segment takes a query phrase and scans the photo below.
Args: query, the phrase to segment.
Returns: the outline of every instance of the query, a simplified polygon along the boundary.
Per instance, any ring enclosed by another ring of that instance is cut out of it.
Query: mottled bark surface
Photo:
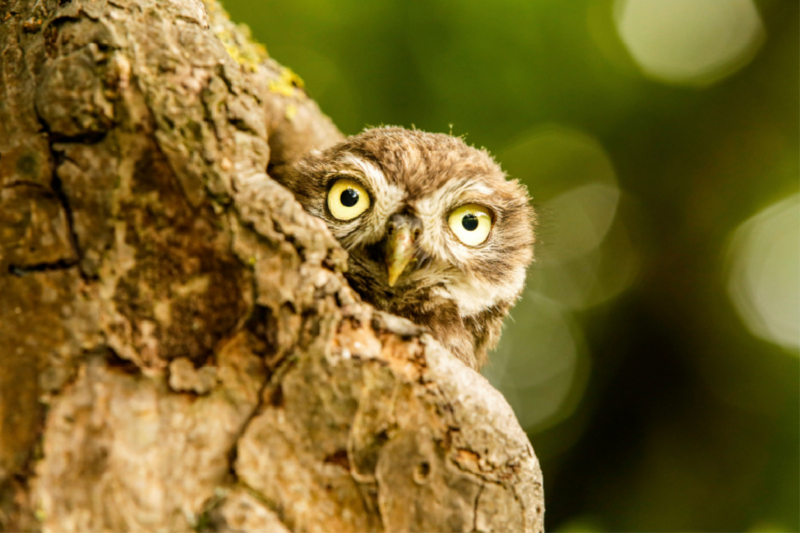
[[[541,476],[533,450],[505,401],[481,376],[464,366],[410,322],[373,311],[345,283],[346,256],[321,222],[305,214],[290,194],[267,176],[268,167],[340,140],[341,134],[305,95],[296,76],[271,60],[228,20],[218,4],[183,0],[39,0],[0,2],[0,530],[51,531],[542,531],[543,511]]]

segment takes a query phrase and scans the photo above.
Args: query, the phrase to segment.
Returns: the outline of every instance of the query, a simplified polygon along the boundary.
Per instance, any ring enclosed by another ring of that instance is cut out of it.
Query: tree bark
[[[215,0],[20,0],[0,2],[0,529],[10,531],[543,531],[543,497],[540,468],[531,446],[504,399],[483,378],[450,355],[416,325],[365,306],[345,281],[346,255],[321,222],[305,213],[289,192],[270,179],[266,169],[339,141],[343,136],[302,90],[302,83],[231,22]]]

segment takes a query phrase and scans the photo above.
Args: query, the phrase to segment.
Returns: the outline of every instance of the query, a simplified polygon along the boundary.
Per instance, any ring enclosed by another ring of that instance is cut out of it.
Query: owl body
[[[533,255],[533,212],[525,189],[518,182],[509,180],[487,152],[467,146],[460,138],[399,128],[377,128],[364,131],[324,151],[311,153],[277,174],[279,180],[290,189],[308,212],[322,219],[349,254],[347,277],[352,288],[374,307],[406,318],[425,328],[455,355],[475,369],[485,363],[487,351],[497,345],[503,320],[522,291],[526,269]]]

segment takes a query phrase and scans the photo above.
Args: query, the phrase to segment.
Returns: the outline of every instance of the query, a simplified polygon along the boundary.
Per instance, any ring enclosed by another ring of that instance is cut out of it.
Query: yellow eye
[[[481,206],[474,204],[468,204],[455,209],[450,215],[448,221],[450,228],[462,243],[471,246],[476,246],[484,242],[487,238],[492,227],[492,219],[489,210]]]
[[[337,180],[328,192],[327,202],[330,212],[336,219],[344,221],[352,220],[362,214],[370,205],[370,198],[363,186],[353,179],[346,178],[342,178]]]

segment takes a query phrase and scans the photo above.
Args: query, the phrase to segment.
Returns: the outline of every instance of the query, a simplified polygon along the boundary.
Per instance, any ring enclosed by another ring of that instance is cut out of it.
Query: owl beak
[[[408,224],[397,227],[388,238],[386,253],[386,263],[388,271],[388,283],[390,287],[394,287],[398,279],[412,259],[414,255],[414,232]]]

